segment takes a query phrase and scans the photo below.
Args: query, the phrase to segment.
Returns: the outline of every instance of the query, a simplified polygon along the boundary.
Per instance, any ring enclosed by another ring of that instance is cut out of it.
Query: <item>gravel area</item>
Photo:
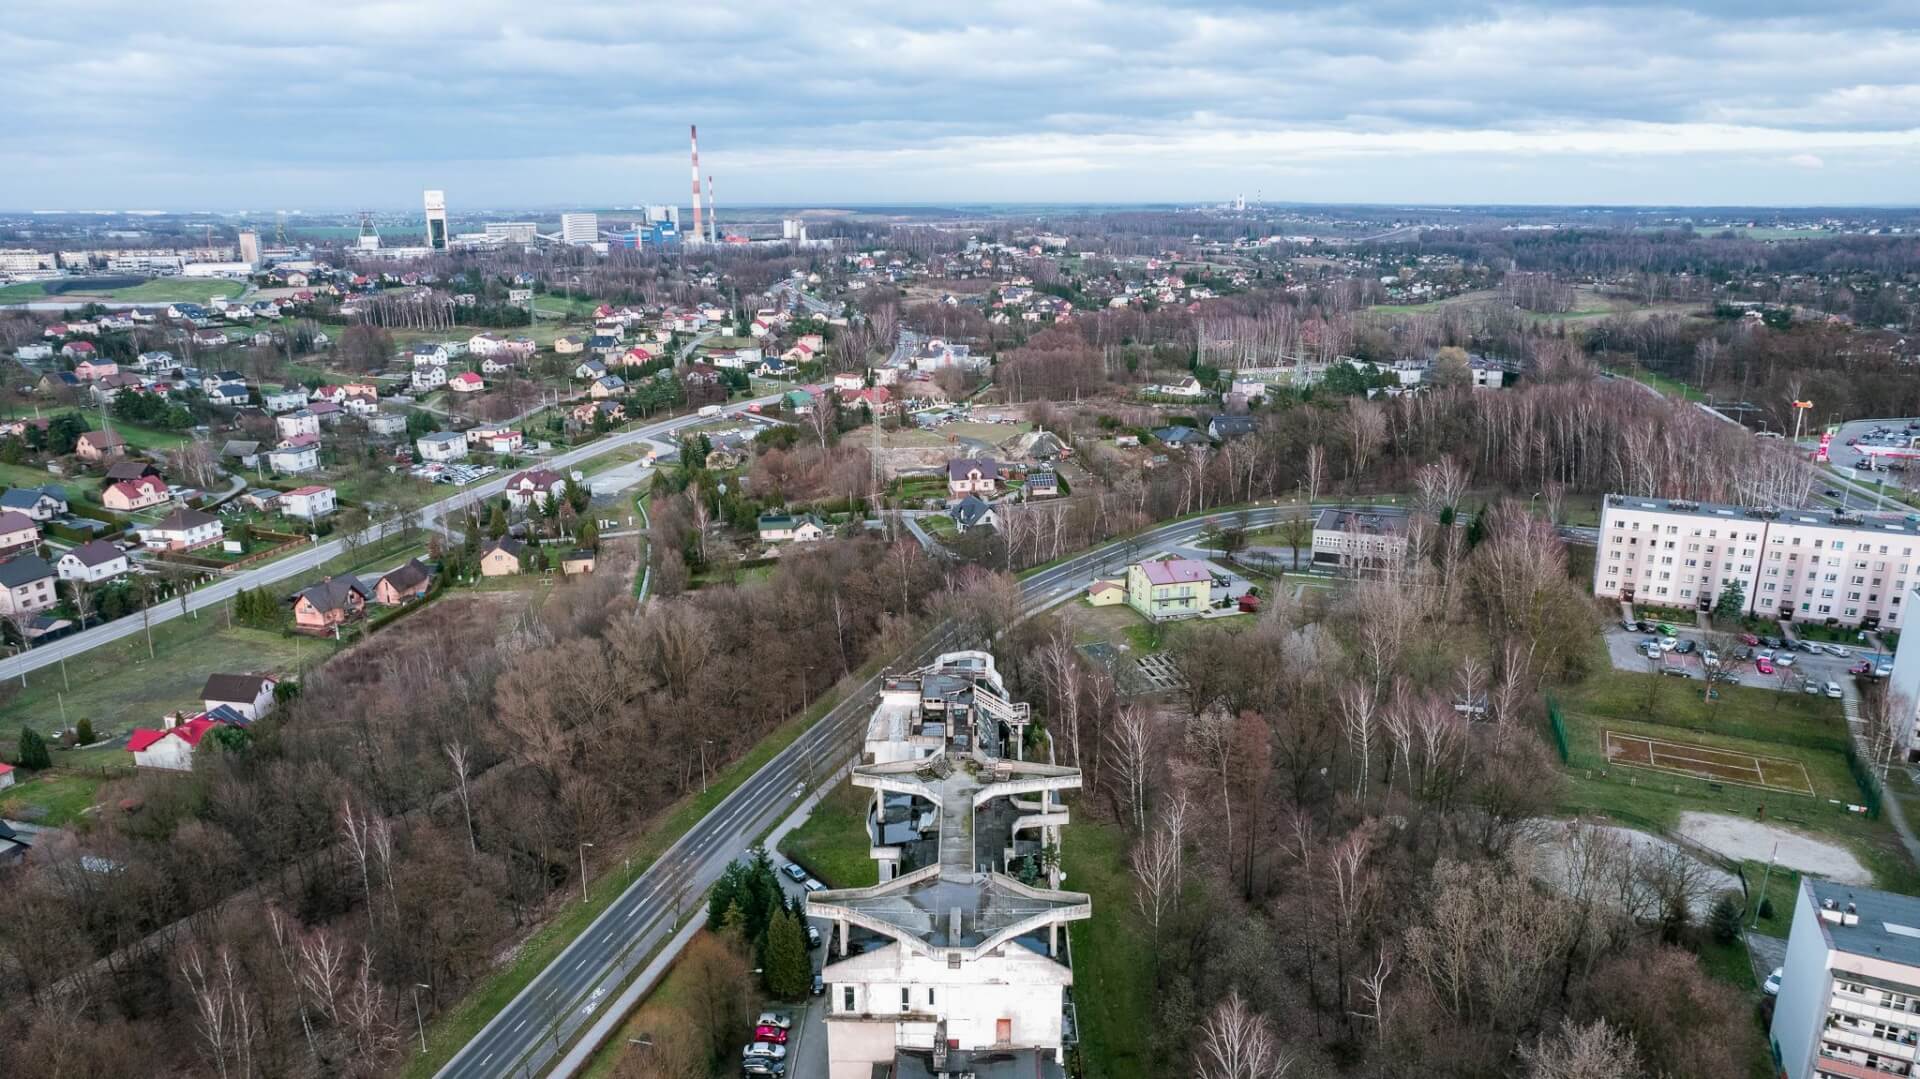
[[[1839,882],[1864,885],[1872,883],[1872,875],[1849,850],[1839,844],[1815,838],[1787,827],[1720,814],[1697,812],[1681,813],[1678,831],[1682,836],[1730,858],[1766,862],[1771,856],[1777,864]]]
[[[1557,820],[1534,821],[1528,837],[1528,864],[1535,879],[1559,891],[1565,891],[1569,872],[1567,834],[1573,822]],[[1699,865],[1713,888],[1703,891],[1693,913],[1696,918],[1704,919],[1721,891],[1740,891],[1740,884],[1736,877],[1712,865],[1705,864],[1678,846],[1658,836],[1617,826],[1589,824],[1594,828],[1625,840],[1633,849],[1637,858],[1647,854],[1675,851]]]

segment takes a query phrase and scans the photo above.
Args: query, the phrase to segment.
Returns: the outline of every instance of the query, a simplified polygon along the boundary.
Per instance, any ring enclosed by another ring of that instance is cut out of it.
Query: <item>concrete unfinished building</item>
[[[1024,759],[1029,717],[1027,704],[1010,702],[991,654],[979,651],[945,653],[926,668],[886,678],[851,782],[874,792],[866,821],[880,884],[866,888],[821,891],[808,896],[808,916],[831,921],[827,1024],[831,1079],[908,1079],[949,1074],[1061,1077],[1064,1047],[1074,1040],[1065,925],[1092,916],[1089,896],[1060,889],[1060,833],[1069,816],[1058,796],[1082,785],[1078,769]]]

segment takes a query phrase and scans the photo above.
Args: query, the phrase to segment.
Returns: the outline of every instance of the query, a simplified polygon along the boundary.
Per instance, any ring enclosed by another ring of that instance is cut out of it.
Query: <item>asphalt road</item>
[[[538,1075],[576,1030],[593,1020],[602,1002],[615,996],[628,970],[675,932],[675,894],[687,896],[682,915],[704,916],[697,900],[733,860],[748,852],[753,842],[792,810],[797,786],[831,775],[857,749],[879,684],[876,675],[730,794],[670,848],[436,1074],[451,1079]],[[1245,516],[1249,525],[1259,527],[1301,510],[1299,505],[1262,507],[1173,523],[1074,557],[1024,579],[1022,586],[1028,612],[1040,610],[1077,595],[1093,575],[1165,547],[1187,544],[1213,522]],[[950,632],[925,641],[902,666],[917,666],[952,644]]]
[[[310,572],[347,551],[345,539],[332,539],[268,564],[232,575],[186,595],[184,603],[172,599],[149,611],[153,624],[167,622],[189,612],[216,606],[240,591],[273,584]],[[104,644],[143,632],[143,615],[135,614],[102,624],[0,661],[0,679],[15,678]],[[560,471],[624,446],[649,439],[670,439],[675,431],[711,420],[691,414],[609,435],[589,445],[558,454],[540,463],[545,467]],[[453,496],[422,508],[414,515],[413,522],[429,528],[439,518],[502,492],[511,473],[505,471],[485,481],[462,488]],[[357,541],[366,544],[385,537],[396,525],[373,526],[357,534]],[[730,409],[752,403],[770,403],[778,398],[774,395],[728,404]]]

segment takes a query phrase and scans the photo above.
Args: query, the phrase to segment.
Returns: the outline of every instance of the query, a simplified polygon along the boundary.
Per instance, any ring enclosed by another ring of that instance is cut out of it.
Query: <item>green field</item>
[[[1062,859],[1067,888],[1090,895],[1096,917],[1070,923],[1069,932],[1074,970],[1075,1002],[1080,1029],[1082,1074],[1088,1079],[1120,1079],[1149,1074],[1147,1035],[1154,1025],[1152,998],[1156,981],[1152,934],[1136,910],[1132,878],[1126,869],[1128,837],[1122,827],[1077,816],[1062,838]]]
[[[78,288],[51,294],[45,288],[46,282],[27,282],[0,287],[0,303],[16,303],[49,300],[84,302],[91,300],[113,300],[127,302],[188,302],[205,303],[215,297],[237,298],[248,287],[246,282],[228,280],[177,277],[152,279],[133,286],[96,290]]]
[[[878,884],[876,864],[870,856],[870,840],[867,822],[873,794],[844,780],[817,804],[806,821],[787,835],[779,845],[779,852],[790,860],[798,863],[830,888],[858,888]]]
[[[55,755],[55,769],[30,779],[22,779],[9,789],[0,792],[0,817],[51,827],[65,826],[77,819],[94,804],[97,791],[106,781],[105,777],[58,770],[64,757]]]
[[[1561,699],[1569,747],[1567,780],[1559,810],[1570,815],[1599,813],[1632,827],[1658,832],[1670,831],[1686,811],[1717,812],[1792,826],[1836,839],[1854,851],[1882,887],[1908,891],[1920,883],[1920,875],[1887,822],[1848,812],[1844,806],[1863,800],[1846,760],[1848,739],[1839,703],[1827,699],[1748,686],[1723,686],[1719,702],[1704,701],[1701,683],[1606,669],[1591,676]],[[1607,731],[1800,762],[1816,794],[1807,796],[1608,763],[1601,740]]]
[[[149,659],[146,634],[138,632],[64,661],[53,664],[27,674],[0,687],[0,730],[12,730],[23,724],[47,731],[88,718],[102,737],[140,725],[157,723],[162,714],[178,708],[198,709],[201,691],[209,674],[255,672],[289,673],[308,667],[333,653],[333,641],[283,637],[279,632],[235,626],[227,629],[224,610],[207,610],[152,626],[154,653]],[[11,756],[11,739],[0,739],[0,745]],[[117,751],[120,762],[126,760],[124,751]]]

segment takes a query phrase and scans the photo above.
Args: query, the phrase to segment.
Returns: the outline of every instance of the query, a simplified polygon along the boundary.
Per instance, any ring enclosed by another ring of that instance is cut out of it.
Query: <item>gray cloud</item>
[[[1220,198],[1237,192],[1303,200],[1778,202],[1912,201],[1906,185],[1920,150],[1920,10],[1908,3],[1833,5],[1834,12],[1784,0],[1596,5],[1375,2],[1262,5],[992,2],[923,12],[870,0],[805,5],[735,0],[700,8],[583,0],[342,0],[324,8],[232,0],[179,1],[157,20],[150,0],[11,0],[0,20],[0,88],[10,115],[0,147],[0,205],[338,206],[411,204],[422,186],[446,187],[456,204],[604,204],[669,199],[685,190],[685,125],[699,122],[722,202]]]

